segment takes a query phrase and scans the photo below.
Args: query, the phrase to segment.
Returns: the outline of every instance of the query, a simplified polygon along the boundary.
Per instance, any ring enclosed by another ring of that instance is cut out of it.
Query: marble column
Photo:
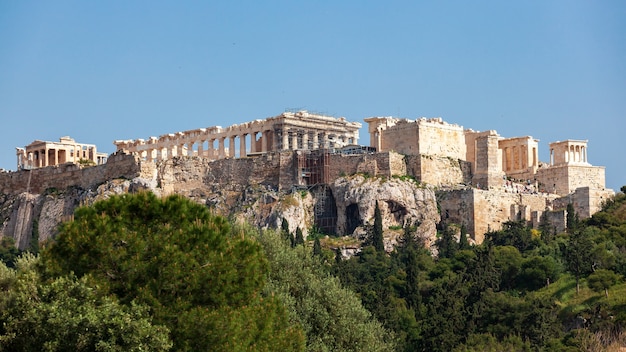
[[[241,158],[245,157],[247,156],[246,147],[246,135],[248,134],[244,134],[239,136],[240,141],[239,156]],[[252,141],[251,143],[253,144]]]
[[[308,137],[309,131],[305,130],[303,134],[302,141],[302,149],[308,150],[309,149],[310,149],[308,145]]]
[[[289,149],[289,131],[286,129],[282,129],[282,150],[286,150]]]
[[[235,140],[235,136],[229,136],[229,153],[228,153],[230,157],[234,157],[235,155],[235,146],[234,148]]]
[[[299,148],[298,143],[298,135],[299,131],[295,130],[292,130],[292,144],[291,148],[292,150],[296,150]]]

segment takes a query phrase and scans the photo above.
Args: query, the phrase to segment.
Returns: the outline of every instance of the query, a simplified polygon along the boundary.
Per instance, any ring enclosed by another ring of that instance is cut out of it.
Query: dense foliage
[[[462,235],[464,226],[444,228],[437,242],[439,254],[435,257],[415,238],[415,224],[406,226],[395,250],[387,254],[382,243],[382,222],[378,213],[361,253],[345,261],[340,250],[316,234],[306,241],[298,227],[293,234],[284,220],[279,231],[259,231],[243,225],[235,225],[186,199],[175,195],[161,199],[148,192],[114,197],[77,210],[73,220],[63,224],[54,243],[43,248],[40,257],[17,252],[9,239],[4,238],[0,246],[0,351],[163,351],[167,350],[268,351],[612,351],[626,343],[626,283],[626,195],[621,193],[606,202],[602,211],[583,221],[570,210],[565,233],[557,233],[543,222],[539,230],[528,228],[524,222],[507,222],[502,230],[487,233],[484,243],[473,247]]]
[[[101,294],[114,296],[124,305],[140,304],[148,306],[155,323],[169,327],[175,351],[215,350],[232,351],[255,349],[260,350],[300,350],[304,344],[301,328],[289,324],[284,306],[275,298],[262,295],[269,266],[261,246],[243,233],[232,233],[230,226],[224,218],[211,215],[207,208],[176,195],[161,199],[150,193],[140,194],[116,196],[88,207],[79,208],[75,213],[74,220],[64,224],[55,242],[42,252],[42,260],[48,276],[52,278],[73,274],[79,278],[88,277]]]
[[[359,294],[364,304],[384,326],[399,336],[398,351],[597,351],[608,350],[626,342],[626,287],[622,279],[626,273],[626,195],[620,193],[605,204],[603,210],[587,220],[580,220],[570,205],[566,233],[557,234],[547,226],[535,231],[521,221],[506,223],[502,230],[488,233],[483,244],[473,247],[451,227],[444,229],[438,241],[438,257],[434,258],[413,236],[411,227],[407,226],[400,245],[390,255],[373,246],[363,248],[362,252],[349,260],[337,262],[333,269],[341,281]],[[610,295],[611,291],[622,293]]]

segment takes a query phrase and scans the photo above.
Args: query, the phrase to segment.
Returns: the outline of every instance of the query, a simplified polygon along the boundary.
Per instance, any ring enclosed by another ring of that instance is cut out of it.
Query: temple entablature
[[[338,118],[310,113],[305,110],[295,112],[286,112],[278,116],[268,118],[264,120],[257,119],[250,122],[235,124],[225,128],[217,126],[197,129],[163,135],[157,138],[151,137],[151,143],[145,144],[136,142],[142,140],[119,140],[113,141],[118,151],[124,151],[137,154],[145,160],[162,160],[177,156],[199,156],[214,159],[237,157],[245,157],[252,154],[265,153],[272,151],[326,149],[338,148],[348,145],[357,144],[358,138],[358,131],[362,124],[355,122],[347,122],[345,118]]]

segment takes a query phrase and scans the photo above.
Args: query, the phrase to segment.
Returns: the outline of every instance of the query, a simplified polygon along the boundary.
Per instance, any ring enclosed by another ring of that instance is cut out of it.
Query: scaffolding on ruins
[[[311,192],[315,200],[314,208],[315,224],[318,230],[327,234],[334,234],[337,220],[337,212],[331,189],[328,185],[330,178],[330,169],[329,165],[330,155],[330,151],[326,149],[320,149],[316,150],[305,150],[297,152],[297,161],[299,184]]]

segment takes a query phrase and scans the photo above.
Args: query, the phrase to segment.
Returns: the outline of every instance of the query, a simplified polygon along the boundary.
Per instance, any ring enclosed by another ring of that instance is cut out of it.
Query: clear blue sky
[[[476,130],[496,130],[504,138],[529,135],[540,140],[540,160],[549,161],[548,142],[569,139],[587,139],[589,162],[606,167],[607,186],[617,190],[626,182],[626,1],[305,1],[0,1],[0,168],[16,169],[15,147],[27,145],[35,139],[55,140],[67,134],[80,142],[97,144],[100,151],[114,152],[113,140],[142,138],[208,126],[223,126],[278,115],[287,109],[302,108],[360,122],[369,116],[436,117]],[[362,129],[360,143],[370,143],[366,128]]]

